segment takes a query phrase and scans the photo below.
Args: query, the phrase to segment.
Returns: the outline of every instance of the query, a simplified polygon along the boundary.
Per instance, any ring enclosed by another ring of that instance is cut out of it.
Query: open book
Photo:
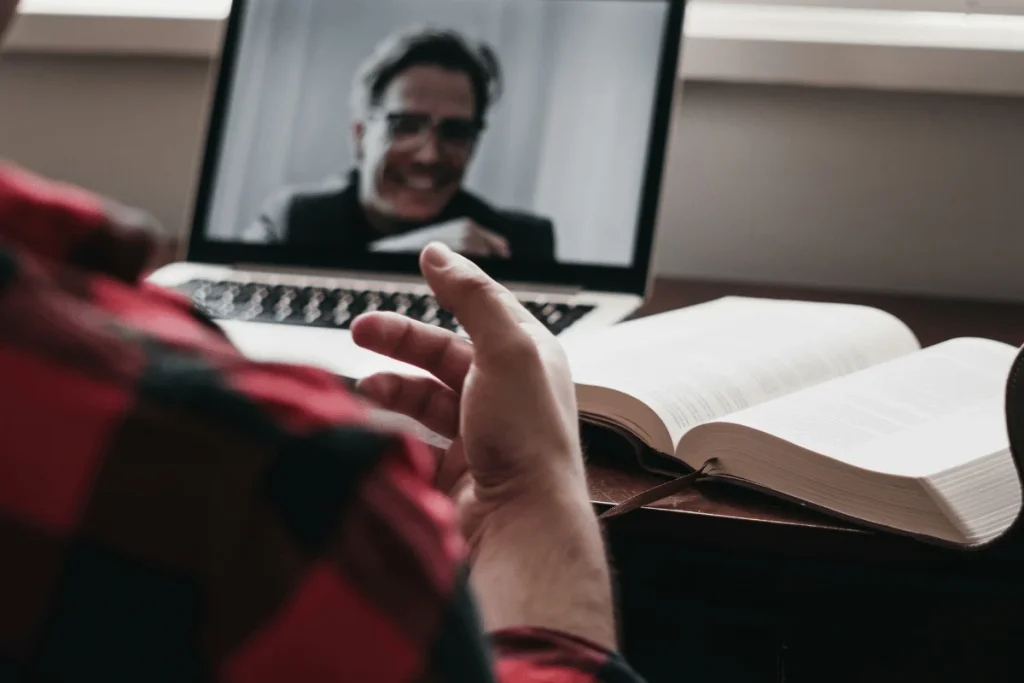
[[[959,547],[978,547],[995,539],[1011,526],[1021,508],[1021,486],[1009,449],[1004,410],[1005,383],[1018,349],[989,339],[961,338],[923,349],[907,325],[881,310],[855,305],[727,297],[715,301],[622,324],[578,340],[566,339],[582,416],[587,420],[628,432],[654,452],[723,478],[871,526]]]

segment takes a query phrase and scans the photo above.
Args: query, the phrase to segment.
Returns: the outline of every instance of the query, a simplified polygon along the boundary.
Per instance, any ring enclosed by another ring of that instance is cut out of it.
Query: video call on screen
[[[473,256],[629,267],[634,251],[668,6],[659,0],[251,0],[243,18],[209,214],[207,237],[216,241],[314,246],[340,252],[413,253],[435,239]]]

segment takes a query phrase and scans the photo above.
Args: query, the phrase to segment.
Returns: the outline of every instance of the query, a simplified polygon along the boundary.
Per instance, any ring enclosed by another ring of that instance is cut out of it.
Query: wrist
[[[581,493],[572,485],[547,494],[521,498],[492,510],[482,522],[470,544],[472,556],[472,581],[488,630],[527,627],[552,629],[596,642],[611,650],[616,648],[610,578],[604,545],[599,526],[584,485]]]
[[[497,512],[506,511],[510,514],[514,509],[553,505],[571,505],[589,501],[589,489],[581,449],[566,449],[535,455],[521,455],[515,459],[515,463],[502,470],[472,471],[479,501],[486,509]],[[524,467],[521,463],[530,463],[530,467]]]
[[[596,517],[585,482],[566,477],[557,481],[547,480],[525,492],[521,490],[515,495],[489,495],[482,509],[486,511],[483,516],[477,538],[470,540],[472,545],[502,539],[517,537],[544,529],[546,537],[557,534],[571,534],[590,527],[598,529]]]
[[[483,487],[477,479],[475,489],[477,504],[477,521],[467,539],[472,557],[476,557],[480,548],[490,543],[498,544],[498,539],[518,538],[538,533],[547,535],[568,533],[589,523],[596,525],[596,519],[585,476],[567,473],[557,476],[549,475],[511,478],[499,484]]]

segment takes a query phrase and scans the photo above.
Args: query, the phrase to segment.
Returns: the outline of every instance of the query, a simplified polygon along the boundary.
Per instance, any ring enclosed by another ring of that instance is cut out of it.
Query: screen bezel
[[[663,40],[638,219],[638,228],[631,265],[623,267],[554,262],[508,261],[493,259],[474,259],[499,281],[573,287],[594,291],[618,292],[642,295],[646,293],[662,186],[681,49],[685,0],[629,0],[635,2],[657,2],[669,5]],[[416,254],[356,254],[349,260],[315,247],[248,244],[207,239],[207,222],[220,161],[241,34],[248,0],[234,0],[227,22],[208,127],[200,180],[195,202],[186,258],[191,262],[217,264],[348,271],[409,276],[418,274],[418,259]],[[570,0],[581,2],[602,0]]]

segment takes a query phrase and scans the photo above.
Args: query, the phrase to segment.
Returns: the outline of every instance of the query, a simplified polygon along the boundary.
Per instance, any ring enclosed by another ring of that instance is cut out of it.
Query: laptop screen
[[[682,4],[662,0],[251,0],[236,4],[227,41],[193,237],[193,259],[205,251],[213,259],[402,272],[414,267],[415,254],[429,241],[443,241],[503,277],[531,281],[586,279],[618,272],[646,275],[678,49]]]

